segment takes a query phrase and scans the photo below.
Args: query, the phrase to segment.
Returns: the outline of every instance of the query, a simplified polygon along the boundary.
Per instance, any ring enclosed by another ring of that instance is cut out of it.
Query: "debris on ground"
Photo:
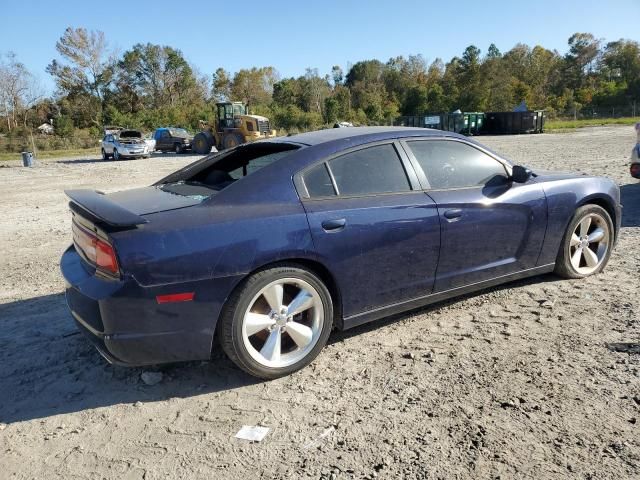
[[[268,433],[270,429],[266,427],[256,426],[249,426],[245,425],[236,433],[235,438],[249,441],[258,442],[262,441]]]

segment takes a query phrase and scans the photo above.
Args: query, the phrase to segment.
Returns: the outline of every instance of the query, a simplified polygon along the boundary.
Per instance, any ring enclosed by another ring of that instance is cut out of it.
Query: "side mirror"
[[[510,178],[513,182],[520,183],[526,183],[530,179],[532,175],[532,171],[525,167],[517,165],[512,166],[512,174]]]

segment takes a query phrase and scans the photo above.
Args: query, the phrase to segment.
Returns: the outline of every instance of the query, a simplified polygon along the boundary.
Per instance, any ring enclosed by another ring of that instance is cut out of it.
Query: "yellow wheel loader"
[[[241,102],[221,102],[216,104],[216,118],[213,125],[206,122],[200,121],[201,131],[196,134],[192,142],[192,150],[199,154],[209,154],[213,146],[219,150],[228,149],[240,144],[266,138],[276,137],[276,131],[270,129],[270,121],[265,117],[249,114],[247,106]]]

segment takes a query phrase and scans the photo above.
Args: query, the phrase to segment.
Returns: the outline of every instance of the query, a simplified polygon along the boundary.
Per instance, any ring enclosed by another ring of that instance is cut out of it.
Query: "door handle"
[[[346,219],[343,218],[339,219],[335,219],[327,220],[323,221],[321,225],[324,230],[328,232],[342,230],[346,225]]]
[[[452,220],[461,217],[463,212],[462,209],[449,209],[451,210],[447,210],[444,212],[444,216],[448,219]]]

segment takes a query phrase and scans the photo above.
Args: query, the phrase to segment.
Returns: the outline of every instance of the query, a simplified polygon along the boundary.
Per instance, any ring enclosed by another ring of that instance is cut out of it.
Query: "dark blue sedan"
[[[218,344],[239,367],[260,378],[276,378],[306,366],[320,353],[333,328],[347,329],[379,318],[512,280],[554,271],[563,277],[578,278],[598,273],[606,266],[620,228],[621,212],[619,189],[610,179],[581,175],[536,171],[517,166],[472,140],[452,133],[422,129],[377,127],[326,130],[249,144],[205,157],[150,186],[106,195],[88,190],[67,191],[73,218],[73,245],[62,255],[61,268],[67,283],[66,298],[75,321],[110,363],[133,365],[208,359]]]

